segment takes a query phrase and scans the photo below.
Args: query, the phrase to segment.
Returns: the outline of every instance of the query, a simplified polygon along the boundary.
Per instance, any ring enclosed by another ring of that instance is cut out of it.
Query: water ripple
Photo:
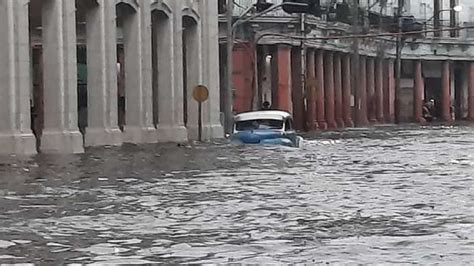
[[[116,263],[133,264],[166,263],[361,263],[469,264],[474,260],[474,180],[474,130],[467,128],[438,127],[405,129],[389,127],[324,133],[308,136],[303,148],[231,146],[224,143],[191,146],[157,145],[137,146],[129,145],[119,148],[89,150],[86,155],[66,156],[40,155],[33,159],[1,158],[0,175],[0,263]]]

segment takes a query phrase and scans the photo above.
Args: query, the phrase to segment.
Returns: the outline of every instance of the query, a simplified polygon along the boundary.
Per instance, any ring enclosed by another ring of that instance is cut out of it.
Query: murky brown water
[[[385,129],[357,130],[341,133],[328,133],[314,137],[301,149],[249,146],[238,147],[222,144],[182,147],[174,145],[126,146],[121,148],[89,150],[87,154],[75,156],[38,156],[32,159],[0,158],[0,263],[160,263],[352,263],[415,263],[468,264],[474,262],[474,130],[469,128],[432,128],[428,129]]]

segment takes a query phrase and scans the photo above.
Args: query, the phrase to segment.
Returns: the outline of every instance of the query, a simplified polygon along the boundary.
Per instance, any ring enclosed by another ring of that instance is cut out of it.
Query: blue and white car
[[[293,127],[293,120],[290,114],[284,111],[268,110],[263,111],[255,111],[242,113],[235,116],[233,132],[231,139],[232,143],[241,144],[255,144],[282,145],[292,147],[301,147],[303,138],[297,135],[297,134]]]

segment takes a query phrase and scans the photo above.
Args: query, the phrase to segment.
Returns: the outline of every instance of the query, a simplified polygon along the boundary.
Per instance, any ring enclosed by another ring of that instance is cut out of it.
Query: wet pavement
[[[387,128],[355,130],[309,136],[302,149],[279,147],[233,146],[223,143],[187,146],[166,145],[126,146],[119,148],[89,150],[85,155],[63,156],[40,155],[32,159],[5,157],[0,159],[0,263],[182,263],[413,263],[470,264],[474,259],[474,128],[440,128]]]

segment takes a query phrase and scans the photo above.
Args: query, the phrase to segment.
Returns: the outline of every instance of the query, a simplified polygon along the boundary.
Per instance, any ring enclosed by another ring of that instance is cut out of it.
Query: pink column
[[[367,108],[368,116],[369,120],[373,123],[376,122],[375,107],[375,62],[373,58],[367,58]]]
[[[317,99],[316,96],[316,92],[315,59],[315,52],[313,49],[309,49],[307,53],[307,77],[306,81],[307,99],[307,119],[306,124],[308,129],[311,130],[317,129],[317,118],[316,113],[317,115],[316,104]]]
[[[450,92],[451,86],[450,81],[450,62],[448,61],[443,61],[442,66],[442,87],[441,108],[441,116],[442,120],[446,122],[450,122],[452,121],[450,111],[451,101]]]
[[[352,95],[351,90],[352,87],[351,82],[351,59],[350,55],[345,55],[343,58],[342,74],[343,88],[342,92],[343,96],[343,117],[344,123],[346,127],[353,127],[354,125],[352,118],[352,114],[351,99]]]
[[[326,118],[325,111],[325,98],[324,75],[324,53],[322,50],[318,50],[316,54],[316,94],[317,102],[316,100],[318,128],[323,130],[327,128],[327,124],[325,118]]]
[[[422,113],[423,102],[424,82],[422,72],[422,62],[418,59],[415,63],[415,77],[413,105],[414,111],[414,119],[416,122],[423,123],[424,121]]]
[[[333,63],[334,57],[332,52],[327,52],[324,59],[325,87],[325,104],[326,118],[327,124],[329,129],[333,129],[337,128],[335,117],[335,103],[334,80],[334,65]]]
[[[277,75],[276,94],[274,105],[276,109],[286,111],[292,113],[293,109],[292,104],[291,81],[291,47],[284,45],[278,45],[276,54],[277,58],[276,62],[277,66],[277,73],[273,73]]]
[[[384,83],[383,76],[383,69],[384,65],[382,59],[378,58],[376,62],[375,71],[375,103],[376,117],[377,121],[382,123],[384,122],[383,101],[383,87]]]
[[[468,101],[468,120],[472,122],[474,122],[474,62],[470,62],[469,65],[469,82]]]
[[[360,83],[358,87],[358,91],[356,94],[356,126],[361,127],[369,125],[367,114],[367,66],[365,57],[361,56],[360,59],[360,67],[359,71],[360,75],[359,77]]]
[[[384,107],[385,113],[385,121],[388,123],[394,123],[395,119],[395,82],[394,63],[393,59],[388,59],[387,62],[386,68],[385,68],[384,101],[385,109]]]
[[[335,94],[335,116],[337,125],[340,129],[344,127],[343,112],[343,103],[342,82],[342,78],[341,59],[341,55],[339,54],[335,54],[334,59],[334,80],[335,88],[334,86]]]

